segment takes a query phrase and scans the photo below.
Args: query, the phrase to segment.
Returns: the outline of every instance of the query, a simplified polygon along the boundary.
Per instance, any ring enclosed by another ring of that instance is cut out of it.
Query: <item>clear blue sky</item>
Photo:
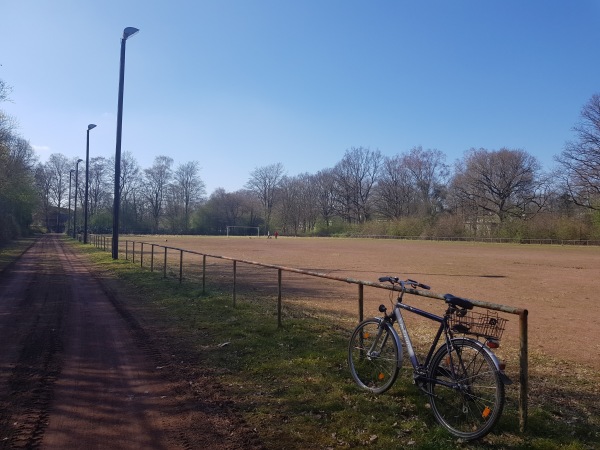
[[[218,186],[230,191],[242,188],[254,168],[281,162],[290,175],[333,167],[350,147],[365,146],[391,156],[419,146],[444,152],[450,165],[471,147],[523,149],[537,157],[546,169],[553,167],[553,158],[570,138],[582,107],[600,88],[600,1],[507,0],[373,1],[359,0],[191,0],[187,1],[107,0],[0,0],[0,78],[13,87],[12,102],[0,106],[18,121],[20,134],[32,144],[43,162],[50,153],[84,157],[87,124],[99,125],[91,133],[91,155],[112,156],[115,149],[120,38],[124,27],[131,26],[141,29],[127,44],[122,151],[131,151],[143,168],[151,166],[155,156],[170,155],[177,164],[197,160],[209,194]]]

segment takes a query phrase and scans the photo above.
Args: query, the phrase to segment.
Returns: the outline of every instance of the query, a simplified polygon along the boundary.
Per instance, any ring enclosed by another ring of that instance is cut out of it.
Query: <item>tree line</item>
[[[582,109],[579,121],[574,127],[574,138],[555,159],[558,168],[551,172],[544,171],[536,158],[521,149],[470,149],[455,163],[449,164],[441,151],[418,146],[393,156],[385,156],[380,151],[364,147],[350,147],[335,166],[318,171],[289,176],[281,162],[257,168],[251,172],[243,189],[231,193],[219,188],[207,196],[198,161],[176,163],[169,156],[158,156],[151,167],[142,168],[130,151],[122,154],[120,181],[121,196],[120,229],[125,233],[225,234],[228,225],[260,227],[262,231],[287,235],[336,235],[350,233],[405,236],[542,238],[561,239],[600,239],[600,95],[594,95]],[[85,166],[59,153],[52,154],[45,163],[40,162],[28,141],[20,136],[13,120],[0,110],[0,240],[12,239],[36,227],[45,230],[71,233],[83,227]],[[111,229],[114,179],[114,158],[90,158],[88,188],[88,228],[90,233],[109,233]],[[0,79],[0,102],[8,100],[10,88]]]

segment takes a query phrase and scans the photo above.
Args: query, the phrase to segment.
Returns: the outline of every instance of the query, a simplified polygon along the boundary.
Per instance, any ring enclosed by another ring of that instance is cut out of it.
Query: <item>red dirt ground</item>
[[[141,323],[137,317],[144,317],[123,289],[112,289],[110,280],[92,272],[81,255],[76,254],[56,236],[47,235],[30,248],[15,264],[0,273],[0,335],[3,341],[0,356],[0,448],[55,449],[180,449],[203,448],[217,449],[262,448],[257,436],[230,407],[230,401],[222,396],[217,380],[193,364],[183,348],[170,342],[161,342],[161,330],[154,329],[151,322]]]

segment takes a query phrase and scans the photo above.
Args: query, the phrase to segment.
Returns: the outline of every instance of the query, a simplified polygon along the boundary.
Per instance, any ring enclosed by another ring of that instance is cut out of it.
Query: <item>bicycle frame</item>
[[[400,296],[393,310],[394,317],[402,334],[412,366],[416,370],[418,370],[428,366],[431,359],[440,340],[441,335],[447,328],[447,320],[446,318],[405,304],[401,302],[403,296]],[[403,309],[436,322],[440,322],[440,325],[435,336],[423,365],[420,364],[418,357],[415,351],[410,338],[407,327],[401,312],[401,309]],[[445,342],[449,342],[447,338]]]

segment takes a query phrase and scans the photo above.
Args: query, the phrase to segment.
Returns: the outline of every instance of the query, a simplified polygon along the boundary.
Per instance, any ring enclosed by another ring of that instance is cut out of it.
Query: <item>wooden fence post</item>
[[[520,351],[520,381],[519,410],[519,415],[520,431],[525,432],[527,428],[528,404],[528,310],[524,310],[519,316]]]

